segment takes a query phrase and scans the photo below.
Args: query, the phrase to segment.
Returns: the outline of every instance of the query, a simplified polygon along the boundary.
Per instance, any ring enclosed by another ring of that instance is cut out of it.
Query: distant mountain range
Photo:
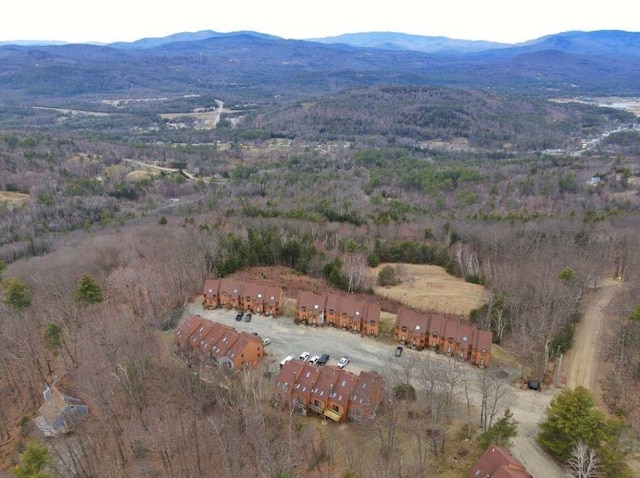
[[[545,95],[640,95],[640,33],[608,30],[588,32],[575,31],[556,34],[517,44],[508,44],[379,32],[351,34],[310,40],[288,40],[255,32],[218,33],[213,31],[204,31],[102,45],[88,44],[43,44],[32,42],[0,46],[0,100],[25,101],[35,97],[71,98],[88,95],[122,95],[164,93],[214,93],[240,99],[286,97],[293,99],[354,87],[384,84],[434,85],[489,89],[503,92]]]

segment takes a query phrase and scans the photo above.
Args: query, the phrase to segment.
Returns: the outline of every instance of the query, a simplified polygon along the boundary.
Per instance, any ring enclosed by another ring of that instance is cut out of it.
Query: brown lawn
[[[381,264],[377,267],[368,270],[370,283],[377,284],[378,273],[383,266],[390,265],[394,267],[400,280],[400,285],[387,287],[373,286],[374,291],[378,296],[392,299],[407,305],[423,310],[438,310],[444,312],[468,315],[470,311],[479,307],[486,301],[488,293],[483,286],[466,282],[462,279],[448,274],[442,267],[429,265],[401,264]]]

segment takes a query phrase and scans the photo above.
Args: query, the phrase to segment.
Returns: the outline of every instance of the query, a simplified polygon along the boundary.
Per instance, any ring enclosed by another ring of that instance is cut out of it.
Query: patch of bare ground
[[[443,312],[468,315],[470,311],[483,305],[487,298],[488,293],[482,285],[469,283],[460,278],[448,274],[442,267],[430,265],[402,264],[382,264],[368,270],[369,280],[373,283],[377,283],[377,276],[382,267],[390,265],[396,268],[396,272],[400,280],[399,285],[386,287],[378,286],[373,287],[375,294],[381,297],[392,299],[420,310],[438,310]]]
[[[0,191],[0,202],[6,202],[16,204],[20,204],[26,202],[29,198],[29,194],[19,193],[21,192],[5,191]]]

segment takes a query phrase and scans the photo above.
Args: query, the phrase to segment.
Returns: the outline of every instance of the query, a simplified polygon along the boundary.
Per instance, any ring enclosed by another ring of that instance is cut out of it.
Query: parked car
[[[350,360],[347,356],[340,358],[340,359],[337,364],[337,365],[339,368],[343,368],[348,364]]]
[[[244,313],[245,312],[242,311],[238,312],[235,318],[236,321],[241,321],[244,315]]]
[[[294,356],[292,355],[288,355],[280,362],[280,366],[281,368],[288,362],[294,359]]]
[[[309,358],[310,354],[310,353],[305,351],[299,356],[299,360],[304,362],[305,361]]]
[[[320,357],[318,355],[314,355],[309,359],[309,363],[312,364],[316,364]]]
[[[401,356],[403,352],[403,347],[401,346],[397,346],[399,347],[396,347],[394,354],[396,357],[400,357]]]
[[[247,313],[245,316],[245,320],[246,322],[250,322],[252,317],[252,314],[251,313]]]
[[[270,338],[269,339],[268,337],[263,339],[263,346],[266,346],[270,344],[271,343]]]
[[[317,365],[325,365],[328,361],[330,357],[329,354],[322,354],[317,361]]]

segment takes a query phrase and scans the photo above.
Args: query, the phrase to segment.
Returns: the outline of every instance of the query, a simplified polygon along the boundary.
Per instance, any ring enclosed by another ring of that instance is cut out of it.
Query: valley
[[[439,53],[287,41],[246,34],[142,46],[0,46],[5,70],[0,77],[0,469],[9,474],[33,443],[43,446],[51,476],[105,477],[194,476],[288,478],[401,478],[466,476],[486,447],[485,438],[507,448],[534,477],[563,477],[571,459],[538,439],[550,405],[565,392],[584,386],[607,421],[600,436],[587,436],[576,426],[561,441],[575,445],[588,438],[605,477],[631,478],[638,470],[640,324],[639,313],[640,142],[637,51],[617,48],[615,31],[594,55],[594,38],[576,31],[557,42],[478,52]],[[384,400],[371,421],[338,423],[274,407],[273,378],[283,357],[329,353],[329,366],[348,355],[345,371],[373,370],[385,376]],[[407,347],[395,357],[394,327],[401,304],[427,314],[456,314],[456,322],[491,336],[491,364],[486,370],[433,351]],[[253,367],[230,371],[213,365],[212,357],[189,356],[176,348],[176,329],[193,313],[270,339],[265,360]],[[363,298],[380,306],[380,337],[364,337],[333,328],[296,325],[294,300],[300,290]],[[284,293],[282,317],[235,321],[235,310],[202,310],[202,283],[221,277],[276,284]],[[67,434],[45,438],[35,424],[49,384],[85,402],[90,413]],[[509,425],[508,408],[518,428],[514,436],[493,425]],[[526,389],[530,379],[543,390]]]

